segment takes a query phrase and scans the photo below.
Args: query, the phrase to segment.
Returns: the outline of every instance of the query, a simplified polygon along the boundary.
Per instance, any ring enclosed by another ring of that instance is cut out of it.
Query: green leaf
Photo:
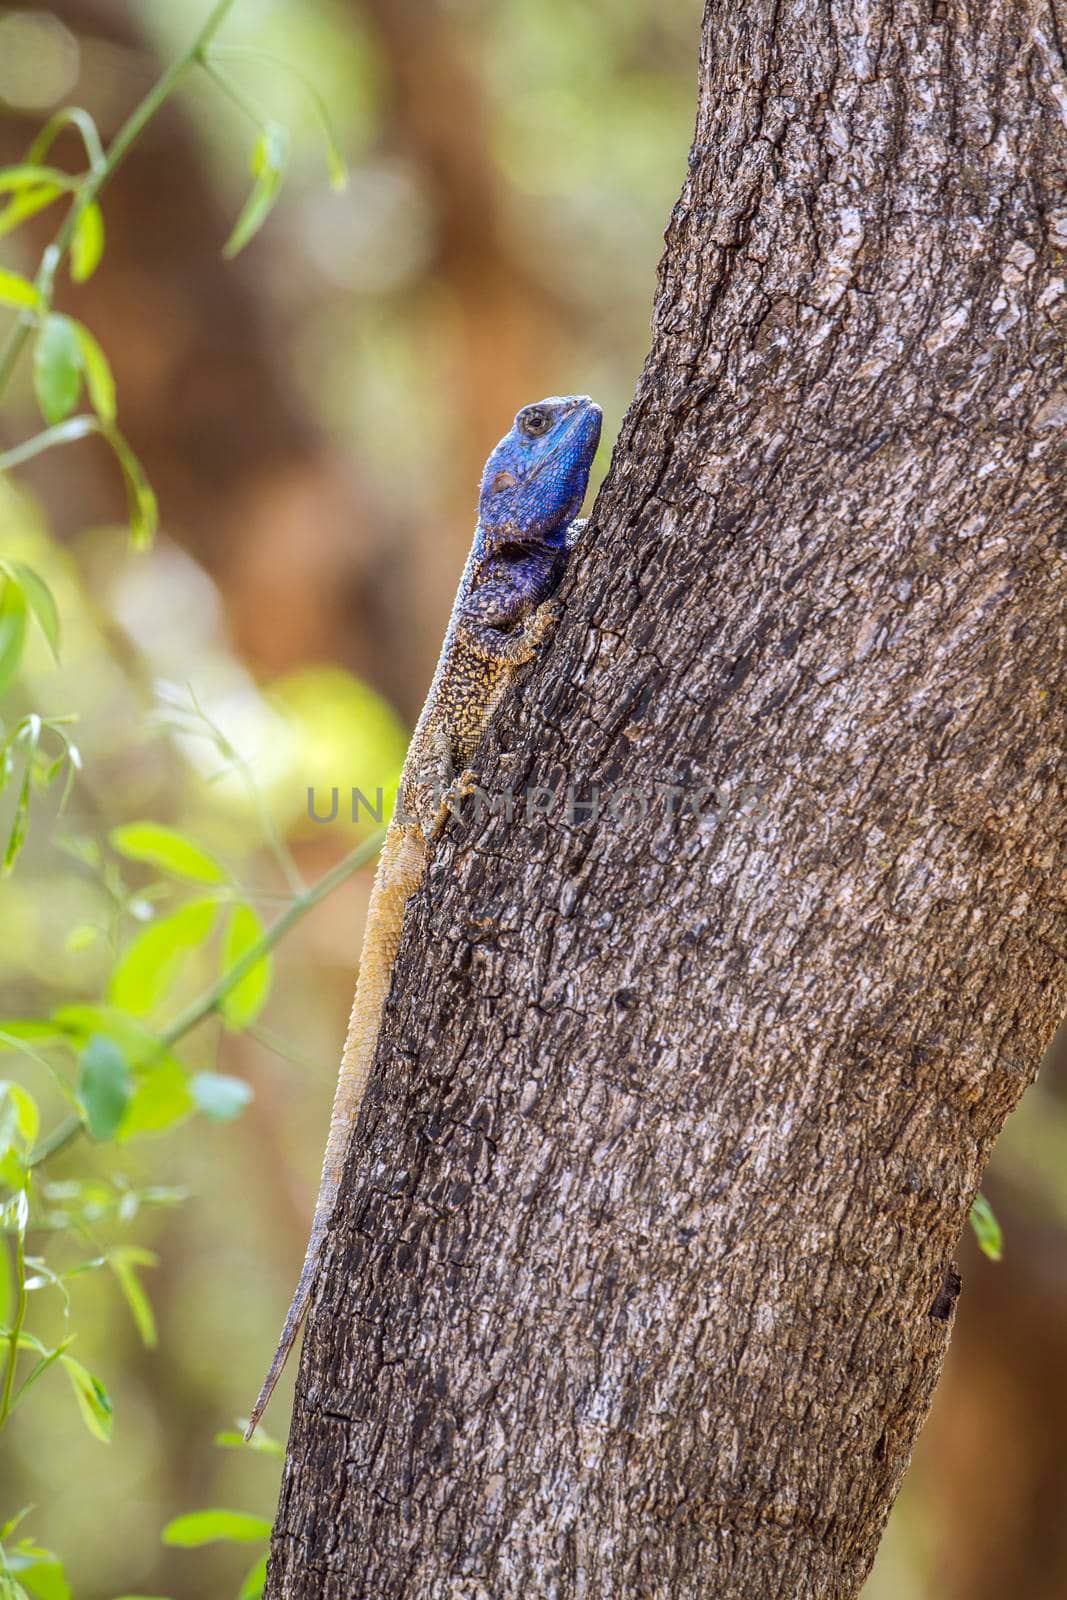
[[[19,738],[24,754],[24,768],[8,839],[0,869],[3,874],[10,872],[24,843],[28,829],[32,783],[42,728],[41,718],[31,712],[20,726]]]
[[[134,550],[150,549],[158,527],[158,505],[157,500],[141,464],[125,439],[114,426],[108,425],[102,429],[120,465],[126,489],[131,540]]]
[[[27,1182],[27,1163],[36,1138],[39,1124],[39,1114],[36,1100],[18,1083],[0,1081],[0,1182],[12,1190],[23,1189]]]
[[[133,1078],[126,1058],[114,1040],[99,1034],[93,1034],[81,1055],[79,1068],[78,1095],[85,1112],[89,1131],[95,1139],[105,1141],[113,1138],[121,1124],[133,1092]]]
[[[248,1026],[260,1012],[268,996],[272,979],[272,962],[268,952],[251,969],[219,1002],[219,1010],[228,1029],[237,1031]],[[221,972],[227,972],[264,936],[264,924],[252,907],[245,904],[238,904],[233,907],[224,938],[221,959]]]
[[[78,211],[71,244],[71,277],[77,283],[83,283],[91,277],[101,259],[105,244],[105,234],[103,216],[99,204],[93,201]]]
[[[269,122],[262,131],[253,150],[251,169],[256,182],[223,249],[224,256],[231,259],[240,253],[265,223],[277,200],[288,160],[289,146],[289,130],[275,122]]]
[[[162,1540],[167,1545],[192,1548],[219,1541],[252,1542],[269,1537],[271,1530],[270,1520],[243,1512],[213,1508],[180,1516],[167,1524],[162,1533]]]
[[[109,835],[111,846],[128,859],[149,863],[177,876],[205,883],[223,883],[227,876],[221,865],[203,849],[177,830],[151,821],[138,821],[114,828]]]
[[[43,184],[37,187],[24,189],[8,202],[0,213],[0,238],[12,231],[27,220],[52,204],[64,193],[64,189],[54,184]]]
[[[241,1431],[224,1430],[216,1434],[213,1441],[216,1446],[228,1449],[236,1449],[263,1453],[277,1459],[284,1459],[285,1447],[279,1440],[270,1435],[263,1426],[259,1425],[251,1440],[246,1439],[243,1431],[247,1423],[247,1418],[241,1418],[238,1425]]]
[[[13,1548],[5,1552],[8,1567],[13,1573],[18,1573],[25,1588],[34,1600],[71,1600],[71,1592],[65,1577],[62,1561],[52,1552],[38,1546],[31,1539],[23,1539]]]
[[[0,1081],[0,1139],[16,1142],[28,1152],[36,1140],[39,1128],[39,1109],[32,1095],[19,1084],[12,1081]]]
[[[12,1040],[53,1039],[61,1036],[61,1031],[53,1021],[45,1019],[20,1019],[0,1019],[0,1043],[5,1037]]]
[[[103,1005],[76,1004],[57,1008],[52,1014],[51,1025],[59,1035],[72,1039],[81,1047],[95,1034],[101,1034],[115,1042],[119,1046],[131,1068],[137,1072],[152,1066],[166,1054],[166,1049],[158,1035],[138,1019],[117,1008]]]
[[[0,269],[0,304],[21,309],[36,309],[40,304],[40,295],[34,284],[20,275],[9,270]]]
[[[101,421],[107,424],[114,423],[117,412],[115,383],[108,360],[98,341],[84,324],[75,321],[81,352],[83,369],[90,401]]]
[[[23,163],[0,169],[0,193],[12,194],[13,198],[0,213],[0,236],[9,233],[22,222],[54,202],[61,194],[74,192],[79,187],[79,180],[58,169],[31,163]]]
[[[23,190],[41,183],[55,183],[68,190],[75,190],[78,186],[78,180],[57,168],[50,167],[32,162],[22,163],[0,167],[0,192],[10,192]]]
[[[988,1201],[980,1192],[970,1208],[969,1219],[980,1249],[992,1261],[1001,1261],[1003,1253],[1003,1237],[1000,1225]]]
[[[6,1541],[17,1528],[36,1507],[32,1505],[26,1505],[5,1522],[0,1528],[0,1541]]]
[[[27,1393],[36,1383],[60,1358],[73,1341],[73,1334],[54,1349],[42,1351],[40,1357],[24,1380],[20,1383],[12,1402],[12,1412],[19,1405]]]
[[[182,906],[170,915],[150,925],[132,941],[112,975],[109,991],[109,1002],[139,1016],[152,1011],[168,994],[188,954],[210,936],[218,905],[212,900],[198,900]]]
[[[116,1136],[121,1143],[137,1135],[164,1131],[185,1118],[196,1108],[185,1073],[177,1061],[168,1055],[140,1076],[125,1117]]]
[[[58,609],[50,588],[35,570],[24,563],[12,560],[0,563],[6,573],[18,583],[30,610],[45,636],[54,659],[58,664],[60,628]]]
[[[64,421],[75,408],[82,387],[82,356],[76,328],[71,318],[52,312],[46,319],[36,342],[34,353],[34,387],[41,415],[48,424],[55,425]]]
[[[195,1106],[185,1074],[179,1062],[170,1055],[160,1038],[139,1019],[118,1008],[106,1006],[78,1005],[58,1008],[52,1019],[65,1035],[85,1044],[94,1033],[103,1034],[118,1045],[134,1073],[135,1086],[116,1137],[121,1143],[138,1134],[160,1131],[171,1126],[192,1112]]]
[[[0,693],[4,692],[17,673],[20,664],[26,636],[29,612],[26,597],[20,583],[7,577],[0,592]]]
[[[151,1251],[139,1247],[129,1246],[112,1249],[107,1256],[108,1265],[115,1274],[144,1346],[153,1349],[157,1343],[157,1334],[154,1314],[148,1297],[137,1275],[137,1267],[156,1267],[160,1259]]]
[[[198,1107],[211,1120],[220,1122],[231,1120],[253,1099],[253,1092],[250,1086],[240,1078],[209,1072],[201,1072],[192,1077],[189,1085]]]
[[[261,1600],[265,1590],[267,1566],[269,1552],[265,1551],[246,1575],[239,1590],[237,1600]]]
[[[102,1383],[74,1358],[64,1354],[59,1358],[66,1371],[84,1423],[91,1434],[102,1442],[109,1443],[111,1438],[113,1409],[109,1395]]]

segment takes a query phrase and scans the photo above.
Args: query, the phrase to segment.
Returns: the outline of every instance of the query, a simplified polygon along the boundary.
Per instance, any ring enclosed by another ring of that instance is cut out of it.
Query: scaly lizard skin
[[[370,899],[357,983],[332,1112],[321,1182],[305,1259],[274,1357],[244,1435],[250,1438],[276,1384],[306,1312],[317,1277],[326,1231],[338,1197],[346,1152],[369,1078],[408,901],[424,877],[429,851],[456,798],[471,791],[472,775],[465,770],[517,669],[530,660],[555,619],[554,594],[579,526],[573,521],[585,495],[591,463],[599,441],[602,412],[587,396],[551,397],[519,411],[513,427],[489,457],[481,484],[478,522],[430,690],[412,737],[400,779],[397,807],[386,835]]]

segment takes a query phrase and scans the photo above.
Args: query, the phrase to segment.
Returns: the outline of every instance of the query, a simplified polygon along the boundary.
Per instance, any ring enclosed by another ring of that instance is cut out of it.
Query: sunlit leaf
[[[0,1140],[15,1142],[28,1151],[36,1140],[40,1122],[38,1105],[32,1095],[21,1085],[12,1081],[0,1081]]]
[[[63,1354],[60,1359],[70,1381],[83,1420],[90,1433],[103,1442],[111,1442],[113,1407],[107,1391],[101,1382],[73,1357]]]
[[[71,319],[58,313],[50,313],[46,319],[36,341],[33,366],[35,391],[41,415],[48,424],[55,425],[64,421],[75,408],[82,387],[82,356],[76,328]]]
[[[0,213],[0,236],[6,234],[66,193],[70,193],[77,189],[79,180],[58,169],[33,163],[22,163],[17,165],[0,168],[0,193],[14,196]]]
[[[205,883],[220,883],[226,881],[226,873],[220,864],[198,845],[177,830],[155,822],[139,821],[115,827],[108,835],[113,848],[128,859],[145,862],[175,875]]]
[[[0,305],[22,309],[34,309],[40,305],[40,295],[33,283],[16,273],[6,269],[0,269]]]
[[[83,368],[90,401],[99,418],[107,424],[114,423],[117,413],[115,383],[108,360],[98,341],[84,324],[75,322],[81,352]]]
[[[32,162],[24,162],[16,164],[0,167],[0,192],[18,191],[43,183],[54,183],[71,190],[77,188],[77,179],[59,169]]]
[[[139,1075],[135,1089],[125,1116],[117,1134],[118,1141],[123,1142],[137,1135],[160,1132],[175,1125],[193,1112],[195,1105],[186,1075],[179,1063],[169,1054]]]
[[[48,1019],[20,1019],[0,1019],[0,1045],[5,1038],[10,1040],[53,1039],[61,1036],[61,1031],[55,1023]]]
[[[22,562],[10,560],[0,564],[8,575],[17,581],[32,614],[45,636],[54,659],[58,662],[59,652],[60,622],[57,605],[48,585],[33,568]]]
[[[62,1562],[54,1553],[39,1546],[32,1539],[26,1539],[4,1552],[10,1571],[18,1574],[26,1590],[34,1600],[71,1600],[71,1591],[66,1579]]]
[[[155,1320],[150,1301],[137,1275],[137,1267],[156,1267],[160,1259],[151,1251],[139,1247],[129,1246],[114,1248],[108,1252],[107,1262],[117,1279],[136,1326],[142,1342],[147,1348],[154,1348],[158,1342]]]
[[[224,256],[231,258],[240,253],[265,223],[278,198],[289,155],[289,133],[281,124],[269,122],[256,141],[252,156],[251,167],[255,182],[223,251]]]
[[[11,871],[24,842],[28,831],[32,781],[42,727],[41,718],[32,712],[26,719],[20,738],[24,759],[23,774],[0,870],[5,874]]]
[[[103,1034],[119,1046],[134,1073],[134,1088],[116,1136],[120,1142],[139,1134],[160,1131],[173,1125],[192,1112],[195,1107],[186,1076],[179,1062],[169,1054],[159,1037],[136,1017],[121,1009],[109,1006],[77,1005],[58,1008],[52,1019],[65,1035],[83,1044],[94,1034]]]
[[[188,954],[210,935],[217,911],[216,902],[199,900],[182,906],[171,914],[151,924],[132,941],[113,972],[109,989],[109,1002],[136,1015],[143,1015],[153,1010],[168,994]]]
[[[265,1590],[267,1566],[269,1552],[265,1551],[246,1575],[238,1592],[237,1600],[261,1600]]]
[[[269,993],[272,976],[272,964],[269,954],[265,954],[251,969],[220,1001],[219,1009],[225,1024],[230,1029],[239,1030],[247,1026],[258,1015]],[[225,934],[221,956],[221,970],[226,973],[265,935],[263,923],[253,908],[245,904],[237,904],[232,909]]]
[[[10,1189],[19,1189],[25,1186],[27,1179],[27,1163],[36,1138],[39,1125],[39,1114],[36,1100],[20,1085],[13,1082],[0,1082],[0,1182]]]
[[[54,184],[43,184],[36,187],[25,189],[15,195],[0,211],[0,237],[4,236],[52,204],[64,193],[64,189]]]
[[[16,674],[20,664],[27,631],[29,609],[22,585],[7,576],[0,591],[0,693],[4,692]]]
[[[203,1072],[194,1075],[190,1080],[189,1086],[199,1109],[213,1121],[231,1121],[253,1099],[253,1092],[249,1084],[242,1079],[231,1076],[209,1072]]]
[[[94,1034],[101,1034],[118,1044],[131,1068],[136,1072],[152,1065],[166,1054],[165,1047],[157,1034],[144,1023],[121,1009],[106,1005],[74,1004],[58,1008],[52,1013],[51,1024],[58,1033],[84,1046]]]
[[[113,1039],[97,1034],[90,1038],[80,1058],[78,1088],[79,1099],[85,1111],[89,1132],[98,1140],[105,1141],[114,1137],[122,1121],[133,1092],[133,1078],[126,1057]]]
[[[0,1206],[0,1229],[7,1232],[14,1232],[20,1239],[24,1238],[29,1216],[29,1200],[25,1189],[20,1189]],[[23,1347],[22,1341],[28,1338],[33,1346],[32,1336],[24,1334],[20,1336],[20,1347]]]
[[[104,426],[103,431],[120,465],[126,490],[131,542],[134,549],[145,550],[152,545],[158,526],[158,502],[141,464],[125,439],[114,426]]]
[[[25,1396],[48,1371],[57,1363],[73,1341],[73,1334],[52,1350],[44,1350],[28,1374],[19,1385],[12,1402],[12,1410],[21,1403]],[[65,1297],[69,1308],[69,1296]]]
[[[31,1505],[26,1505],[0,1526],[0,1541],[6,1541],[12,1532],[14,1532],[35,1508]]]
[[[167,1524],[162,1533],[163,1542],[168,1545],[191,1548],[218,1541],[241,1542],[252,1542],[270,1537],[271,1522],[260,1516],[226,1509],[212,1508],[179,1516]]]
[[[105,235],[103,216],[100,206],[94,201],[79,210],[71,243],[71,278],[79,284],[90,278],[98,265],[104,251]]]
[[[1001,1261],[1003,1253],[1003,1236],[1001,1227],[988,1200],[979,1192],[970,1208],[969,1219],[980,1249],[992,1261]]]
[[[220,1448],[244,1450],[266,1454],[278,1459],[284,1459],[286,1447],[260,1424],[251,1440],[246,1439],[243,1431],[247,1424],[247,1418],[241,1418],[238,1424],[239,1431],[233,1430],[224,1430],[214,1436],[214,1444]]]

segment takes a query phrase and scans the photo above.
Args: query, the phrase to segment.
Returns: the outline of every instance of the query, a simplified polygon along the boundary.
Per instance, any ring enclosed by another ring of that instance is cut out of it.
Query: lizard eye
[[[547,432],[552,422],[549,413],[540,408],[534,407],[523,413],[520,418],[520,429],[530,437],[539,437]]]

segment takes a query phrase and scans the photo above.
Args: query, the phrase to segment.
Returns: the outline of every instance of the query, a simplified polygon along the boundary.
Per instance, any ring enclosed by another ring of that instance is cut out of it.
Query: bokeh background
[[[99,997],[114,958],[108,829],[145,816],[182,828],[224,860],[270,916],[289,893],[263,818],[268,811],[308,880],[317,879],[357,841],[343,797],[394,779],[432,665],[470,532],[480,465],[518,406],[551,392],[592,391],[607,412],[598,479],[644,357],[661,236],[684,175],[694,107],[699,0],[238,0],[222,38],[281,58],[231,63],[246,94],[293,131],[293,158],[281,201],[260,237],[233,263],[220,252],[246,190],[254,129],[205,77],[189,84],[146,133],[104,196],[108,251],[94,278],[59,295],[108,350],[118,383],[120,421],[160,496],[163,532],[151,554],[128,551],[122,486],[107,448],[93,440],[51,452],[0,484],[0,553],[29,561],[48,577],[64,610],[65,650],[57,670],[37,639],[6,711],[77,712],[85,766],[62,819],[42,801],[18,870],[0,883],[0,1015],[31,1016]],[[281,1466],[275,1455],[217,1447],[213,1437],[246,1412],[267,1363],[304,1249],[370,879],[363,871],[302,920],[277,951],[271,1000],[251,1032],[235,1036],[207,1024],[188,1039],[183,1060],[247,1079],[255,1096],[236,1121],[193,1119],[159,1138],[63,1153],[49,1168],[50,1182],[97,1173],[104,1196],[121,1184],[159,1191],[125,1219],[103,1206],[96,1235],[154,1249],[160,1265],[142,1274],[158,1318],[159,1346],[145,1349],[112,1277],[92,1272],[70,1283],[78,1356],[108,1384],[116,1413],[109,1447],[81,1428],[66,1384],[51,1374],[1,1437],[0,1519],[32,1502],[28,1530],[63,1554],[77,1600],[236,1595],[256,1547],[164,1548],[159,1531],[178,1513],[216,1504],[271,1515]],[[1000,1265],[961,1241],[963,1285],[949,1365],[864,1600],[1046,1600],[1067,1595],[1067,1073],[1054,1060],[1009,1126],[985,1186],[1007,1235]],[[61,0],[0,12],[0,162],[15,162],[53,109],[79,102],[109,135],[207,13],[207,0]],[[310,99],[287,65],[299,66],[328,103],[351,174],[346,192],[331,193]],[[0,448],[37,429],[27,362],[0,416]],[[31,275],[49,230],[34,225],[0,241],[0,263]],[[191,962],[172,999],[176,1010],[214,976],[208,954]],[[56,1115],[45,1074],[9,1055],[2,1072],[24,1080]],[[61,1330],[61,1298],[32,1296],[31,1327]],[[342,815],[328,827],[307,820],[308,785],[326,808],[337,784]],[[284,1438],[292,1368],[267,1419]],[[56,164],[77,165],[77,142],[63,138]]]

